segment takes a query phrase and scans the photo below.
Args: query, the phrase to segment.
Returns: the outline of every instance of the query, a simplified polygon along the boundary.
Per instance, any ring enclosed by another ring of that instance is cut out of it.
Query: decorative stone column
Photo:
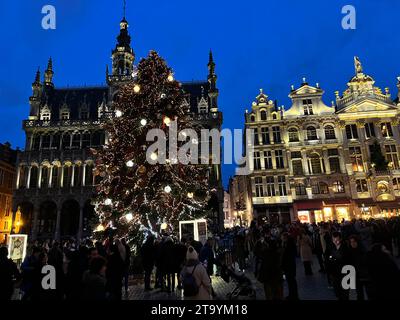
[[[60,187],[62,188],[64,185],[64,165],[62,165],[60,166],[61,172]]]
[[[310,173],[309,169],[307,155],[306,156],[306,151],[304,148],[302,151],[301,149],[302,158],[303,170],[305,174],[305,175],[309,175]]]
[[[32,166],[28,166],[28,172],[27,183],[27,187],[25,188],[29,189],[30,187],[31,172]]]
[[[54,165],[51,165],[50,167],[49,174],[48,187],[51,188],[52,184],[53,169]]]
[[[86,184],[86,168],[87,164],[85,163],[83,164],[82,179],[82,186],[85,186]]]
[[[325,166],[326,172],[324,173],[328,174],[332,173],[331,172],[329,160],[328,155],[328,150],[325,148],[323,148],[323,155]]]
[[[75,164],[72,165],[71,181],[71,187],[74,187],[74,183],[75,171]]]
[[[20,180],[21,166],[19,165],[17,169],[16,183],[15,188],[18,189],[19,189]]]
[[[41,187],[41,182],[42,174],[42,170],[43,166],[41,164],[39,167],[39,173],[38,177],[37,186],[40,190]]]

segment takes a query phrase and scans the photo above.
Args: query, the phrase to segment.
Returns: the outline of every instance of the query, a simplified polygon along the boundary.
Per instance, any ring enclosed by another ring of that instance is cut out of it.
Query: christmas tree
[[[100,151],[93,151],[96,157],[95,175],[99,175],[102,179],[97,188],[96,211],[99,217],[101,230],[112,227],[119,236],[127,236],[131,242],[138,243],[148,233],[159,234],[161,228],[176,233],[179,221],[203,217],[207,214],[204,209],[208,200],[208,166],[199,164],[183,164],[166,150],[155,150],[149,154],[149,146],[154,145],[154,141],[146,141],[146,136],[151,129],[161,130],[165,135],[165,145],[170,145],[174,141],[180,146],[190,141],[191,135],[179,142],[170,133],[170,126],[174,125],[178,132],[184,129],[192,129],[198,132],[200,128],[191,121],[184,103],[184,95],[180,83],[174,79],[172,71],[158,54],[152,50],[147,58],[140,61],[133,81],[121,87],[114,102],[114,115],[104,127],[109,141]],[[189,151],[187,157],[191,156]]]

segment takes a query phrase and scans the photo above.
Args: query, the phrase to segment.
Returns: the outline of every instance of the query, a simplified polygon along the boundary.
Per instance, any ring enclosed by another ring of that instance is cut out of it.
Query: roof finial
[[[361,62],[358,56],[354,56],[354,64],[356,75],[363,73],[363,70]]]
[[[40,83],[40,67],[38,67],[36,74],[34,83]]]
[[[126,0],[123,0],[123,16],[125,19],[126,15]]]
[[[307,83],[306,82],[306,77],[303,77],[302,80],[303,80],[303,84]]]

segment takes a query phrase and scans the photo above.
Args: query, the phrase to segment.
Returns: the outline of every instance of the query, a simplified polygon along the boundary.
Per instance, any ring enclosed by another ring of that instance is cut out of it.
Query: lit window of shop
[[[275,150],[275,156],[276,164],[276,168],[281,169],[279,168],[284,168],[284,161],[283,154],[283,150]]]
[[[324,220],[327,221],[332,221],[333,219],[333,212],[332,207],[325,207],[323,208],[323,212]]]
[[[254,159],[253,157],[254,163],[254,170],[258,170],[261,169],[261,163],[260,152],[254,152]]]
[[[367,181],[366,179],[357,179],[356,182],[356,186],[357,192],[368,192],[368,188]]]
[[[364,128],[365,126],[365,133],[367,138],[375,137],[375,134],[374,123],[370,122],[369,123],[365,123]]]
[[[275,196],[275,188],[274,177],[266,177],[266,196],[270,196],[269,197]]]
[[[307,136],[307,140],[316,140],[318,139],[317,134],[316,128],[313,126],[309,126],[308,128],[307,126],[306,132]]]
[[[279,195],[281,196],[285,196],[287,195],[286,180],[285,176],[278,176],[278,181]]]
[[[381,132],[383,137],[391,137],[393,136],[393,132],[392,127],[390,122],[386,122],[388,123],[381,123]]]
[[[350,125],[346,125],[345,129],[346,131],[346,135],[347,139],[358,139],[358,135],[357,128],[356,124],[352,124]]]
[[[349,211],[347,207],[337,207],[336,209],[337,219],[338,221],[347,220],[348,222],[349,218]]]
[[[399,169],[399,162],[397,150],[396,145],[386,145],[385,148],[386,156],[388,163],[389,161],[389,166],[393,169]]]
[[[271,151],[264,151],[264,161],[265,169],[273,169],[272,159],[272,155]]]
[[[302,196],[300,195],[306,195],[306,190],[305,185],[301,183],[297,183],[295,186],[295,191],[296,195]]]
[[[295,128],[290,128],[289,131],[289,142],[298,142],[299,140],[299,134],[297,129]]]
[[[325,133],[325,137],[327,140],[332,139],[336,139],[335,131],[333,126],[329,125],[326,125],[324,129]]]
[[[343,193],[345,192],[345,188],[343,182],[339,181],[335,181],[333,184],[333,191],[336,193]]]
[[[361,148],[359,147],[351,147],[349,148],[350,158],[351,162],[353,171],[356,172],[362,172],[364,171],[362,154],[361,152]]]
[[[262,197],[264,196],[264,192],[263,187],[262,177],[255,177],[255,196],[258,197]]]
[[[268,127],[263,127],[262,129],[261,127],[261,132],[262,144],[265,145],[270,144],[269,131]]]

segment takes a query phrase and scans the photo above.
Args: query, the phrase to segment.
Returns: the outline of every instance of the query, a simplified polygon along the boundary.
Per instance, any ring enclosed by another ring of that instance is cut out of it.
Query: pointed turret
[[[397,81],[398,95],[397,94],[398,98],[398,102],[400,105],[400,75],[398,78],[397,76]]]
[[[35,78],[33,83],[32,84],[32,95],[29,99],[30,107],[30,118],[33,119],[37,119],[41,97],[42,91],[42,86],[40,79],[41,74],[38,66],[38,70],[36,72]]]
[[[215,72],[215,68],[216,64],[215,64],[212,51],[210,50],[209,54],[208,71],[209,92],[210,106],[210,111],[213,112],[218,112],[218,98],[219,92],[216,85],[217,80],[217,76]]]
[[[53,69],[52,58],[50,57],[48,61],[47,69],[46,69],[45,73],[45,77],[44,81],[45,85],[52,86],[54,86],[53,81],[53,76],[54,74]]]

